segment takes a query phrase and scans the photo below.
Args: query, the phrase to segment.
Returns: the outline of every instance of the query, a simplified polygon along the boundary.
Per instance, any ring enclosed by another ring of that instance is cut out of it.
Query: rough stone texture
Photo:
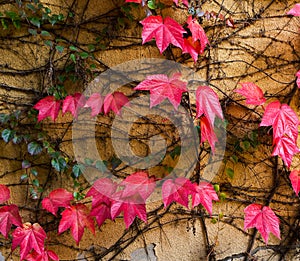
[[[239,87],[238,82],[252,81],[261,87],[267,95],[279,98],[286,103],[291,99],[291,106],[299,113],[299,91],[294,87],[295,74],[299,68],[299,19],[284,16],[284,13],[292,7],[295,1],[264,1],[224,1],[224,9],[220,10],[220,1],[204,1],[203,10],[213,10],[232,16],[236,23],[236,28],[227,28],[221,20],[214,27],[214,22],[204,22],[204,26],[210,39],[209,57],[201,58],[196,67],[188,56],[183,56],[176,48],[161,55],[153,44],[141,45],[140,35],[141,26],[128,26],[121,32],[108,31],[114,36],[112,40],[107,39],[108,50],[98,50],[94,54],[98,62],[97,69],[101,72],[105,66],[110,67],[131,60],[143,58],[167,58],[181,62],[194,69],[197,75],[213,87],[223,101],[223,105],[229,124],[227,128],[228,135],[226,157],[213,181],[223,183],[221,190],[228,194],[228,200],[214,204],[213,221],[206,213],[204,219],[199,218],[199,213],[203,214],[202,209],[192,212],[173,205],[168,214],[161,208],[157,210],[162,202],[153,202],[147,206],[149,213],[148,222],[126,230],[121,218],[113,222],[107,221],[97,232],[95,237],[87,230],[79,246],[75,244],[68,231],[57,237],[50,232],[51,249],[55,250],[62,260],[83,258],[89,261],[108,252],[101,260],[150,260],[166,261],[171,260],[195,261],[204,260],[213,253],[217,260],[242,260],[239,254],[246,251],[253,231],[243,232],[243,210],[245,205],[255,201],[264,202],[274,181],[272,166],[274,159],[270,158],[271,150],[271,142],[266,133],[258,132],[258,138],[261,144],[240,155],[238,164],[228,160],[234,153],[236,138],[243,138],[256,129],[262,113],[262,109],[257,109],[255,113],[250,113],[234,90]],[[48,59],[49,51],[43,44],[43,38],[34,38],[35,44],[31,44],[32,36],[25,37],[29,42],[21,43],[17,39],[8,37],[22,35],[23,31],[1,30],[0,105],[0,112],[31,106],[39,99],[40,92],[44,92],[51,84],[51,72]],[[97,22],[97,17],[115,8],[122,1],[108,1],[104,0],[82,1],[75,1],[76,18],[78,23],[84,19],[90,19],[86,26],[64,30],[60,33],[74,41],[77,34],[77,41],[84,47],[85,42],[94,41],[93,29],[100,30],[103,25]],[[19,184],[19,179],[22,174],[21,165],[24,147],[18,147],[0,141],[0,166],[1,184]],[[278,179],[281,183],[271,205],[285,220],[294,221],[299,213],[299,200],[294,195],[286,175],[282,173]],[[64,139],[61,149],[73,157],[71,117],[59,117],[54,125],[49,121],[45,121],[43,128],[53,133],[53,139]],[[28,190],[20,190],[15,186],[11,186],[13,203],[22,206],[22,214],[25,221],[36,222],[36,214],[32,209],[39,209],[38,202],[28,199]],[[253,252],[259,260],[280,260],[274,251],[279,241],[271,235],[269,249],[262,241],[259,234],[254,243]],[[109,125],[114,120],[99,118],[98,122],[106,121],[104,125],[97,125],[97,134],[104,140],[97,140],[97,145],[103,157],[110,157],[113,153],[110,141],[106,139],[109,131],[105,124]],[[59,173],[51,176],[52,183],[45,188],[45,194],[53,188],[64,187],[72,189],[72,179]],[[18,249],[11,254],[9,242],[1,238],[5,244],[0,247],[2,255],[18,261]],[[66,57],[56,52],[50,52],[53,57],[52,61],[59,69],[66,63]],[[49,1],[54,10],[65,11],[72,1]],[[183,23],[186,13],[182,14],[172,7],[162,11]],[[67,86],[70,92],[83,91],[90,79],[86,77],[79,84]],[[145,148],[137,141],[132,141],[136,155],[143,155]],[[56,231],[57,227],[53,227],[51,215],[43,217],[49,231]],[[165,163],[152,170],[154,174],[162,172],[171,160],[167,159]],[[232,180],[224,173],[227,167],[234,169],[235,175]],[[283,224],[282,239],[286,238],[290,231]],[[39,173],[48,173],[48,166],[40,165]],[[299,247],[285,260],[298,260],[294,255]],[[292,168],[299,168],[299,160],[295,158]],[[201,155],[204,169],[208,155]],[[145,257],[144,245],[148,246],[149,259]],[[285,247],[298,243],[296,238],[294,242],[285,242]],[[137,20],[144,14],[137,11],[134,15]],[[147,133],[148,129],[140,128],[138,133]],[[295,89],[293,98],[285,96]],[[41,176],[40,183],[46,183],[46,177]],[[211,249],[205,249],[209,242]],[[94,175],[91,169],[89,175]]]

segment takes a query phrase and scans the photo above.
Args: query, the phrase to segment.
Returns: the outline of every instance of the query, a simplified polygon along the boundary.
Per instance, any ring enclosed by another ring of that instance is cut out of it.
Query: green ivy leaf
[[[37,170],[33,168],[33,169],[30,170],[31,174],[35,176],[38,176],[38,171]]]
[[[89,54],[86,52],[80,52],[79,55],[82,59],[85,59],[89,57]]]
[[[23,137],[15,134],[13,139],[12,140],[14,144],[18,144],[22,142]]]
[[[41,33],[41,35],[46,37],[47,36],[51,36],[51,35],[48,31],[42,30]]]
[[[34,141],[30,143],[29,143],[27,147],[28,151],[31,155],[37,155],[42,152],[43,149],[41,145],[35,141]]]
[[[53,42],[51,40],[48,40],[44,41],[44,44],[47,46],[52,47],[53,46]]]
[[[31,10],[31,11],[36,12],[36,10],[35,6],[31,4],[27,4],[26,7]]]
[[[84,160],[85,164],[90,166],[93,165],[94,162],[95,161],[89,158],[85,158]]]
[[[23,174],[23,176],[22,174],[20,178],[21,182],[28,180],[26,179],[28,179],[28,175],[27,174]]]
[[[96,163],[95,168],[96,166],[96,170],[97,168],[100,172],[104,172],[108,169],[107,168],[104,162],[99,160],[97,160]]]
[[[78,49],[78,48],[74,46],[69,46],[69,49],[72,51],[76,51],[77,53]]]
[[[35,29],[28,29],[28,32],[33,35],[36,36],[37,34],[37,30]]]
[[[41,186],[40,185],[38,179],[34,179],[33,181],[32,179],[32,184],[37,187]]]
[[[213,186],[215,191],[218,192],[220,191],[220,187],[219,184],[214,184]]]
[[[8,24],[6,20],[5,19],[1,19],[1,23],[4,30],[8,29]]]
[[[10,118],[8,114],[1,113],[0,116],[0,123],[4,124],[8,122],[9,118]]]
[[[154,0],[149,0],[148,3],[148,7],[153,10],[157,8],[157,6]]]
[[[23,160],[22,163],[22,168],[25,169],[32,167],[31,166],[30,162],[27,160]]]
[[[53,166],[58,172],[63,171],[67,168],[67,164],[64,158],[62,157],[57,157],[59,158],[53,158],[51,161],[52,168]]]
[[[60,53],[62,53],[64,51],[64,47],[59,45],[55,46],[56,50]]]
[[[72,171],[74,175],[75,178],[77,178],[81,175],[82,175],[85,169],[85,166],[82,164],[75,164],[72,169]]]
[[[231,168],[226,168],[226,170],[225,170],[227,175],[232,179],[233,179],[234,175],[234,170]]]
[[[35,26],[39,28],[40,28],[41,22],[39,18],[37,17],[32,17],[28,19],[30,20],[29,21]]]
[[[74,53],[73,53],[71,55],[70,53],[70,58],[75,64],[76,62],[76,57]]]
[[[4,129],[2,132],[2,136],[3,140],[7,143],[11,140],[12,140],[15,134],[15,131],[13,130],[8,129]]]
[[[21,27],[21,25],[20,20],[13,20],[13,25],[14,25],[16,29],[20,29]]]

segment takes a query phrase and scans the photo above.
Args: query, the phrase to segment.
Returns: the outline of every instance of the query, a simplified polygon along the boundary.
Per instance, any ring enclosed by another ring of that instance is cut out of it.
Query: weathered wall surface
[[[66,1],[47,1],[53,11],[67,14],[70,10],[75,14],[65,25],[46,26],[50,32],[65,40],[61,43],[66,49],[61,53],[44,45],[45,38],[39,35],[34,37],[28,33],[28,28],[0,30],[0,112],[4,113],[19,108],[23,109],[32,106],[44,95],[70,61],[68,46],[73,44],[85,51],[89,43],[95,43],[94,59],[79,60],[74,71],[79,80],[74,85],[70,79],[65,84],[69,92],[84,91],[93,77],[109,68],[134,59],[153,58],[163,58],[182,63],[192,70],[218,93],[228,122],[226,152],[224,159],[213,180],[228,197],[224,200],[214,204],[212,218],[201,208],[188,210],[175,205],[165,211],[160,201],[148,204],[148,225],[138,222],[127,231],[121,218],[113,222],[108,221],[93,235],[87,230],[78,247],[68,232],[56,237],[57,225],[53,217],[41,211],[40,199],[31,200],[27,185],[20,191],[20,177],[23,173],[21,165],[26,147],[12,145],[0,141],[0,183],[9,185],[12,191],[11,202],[20,206],[23,215],[28,223],[42,220],[50,236],[49,247],[56,251],[62,260],[157,260],[161,261],[174,260],[194,261],[199,260],[242,260],[245,252],[250,252],[260,260],[299,260],[299,234],[294,232],[299,230],[299,199],[294,195],[288,180],[288,172],[277,159],[270,157],[272,140],[266,131],[260,129],[253,140],[252,135],[257,129],[263,111],[259,108],[249,110],[239,96],[234,91],[240,82],[253,82],[260,86],[267,96],[289,104],[299,114],[299,92],[295,85],[295,74],[299,68],[299,30],[300,26],[299,19],[286,16],[287,12],[297,1],[250,0],[244,1],[200,1],[202,10],[214,11],[234,20],[235,28],[229,27],[219,20],[204,21],[203,25],[210,41],[210,46],[195,65],[189,56],[171,48],[161,55],[154,44],[141,45],[141,26],[135,21],[142,20],[144,13],[138,10],[133,10],[134,22],[126,21],[117,25],[120,14],[119,8],[123,1],[90,0]],[[268,247],[264,244],[260,235],[254,235],[253,231],[243,231],[243,210],[246,205],[255,202],[263,203],[270,199],[270,205],[281,218],[282,242],[271,235]],[[72,143],[72,120],[69,116],[60,118],[54,123],[45,120],[41,126],[56,140],[62,141],[59,148],[72,158],[74,154]],[[45,196],[54,188],[63,187],[72,189],[72,180],[69,174],[50,171],[45,158],[35,159],[44,191],[38,198]],[[114,153],[109,139],[111,119],[98,117],[96,131],[99,153],[109,159]],[[18,251],[10,252],[11,242],[1,237],[0,251],[6,260],[18,260]],[[188,13],[183,9],[170,7],[163,10],[163,15],[169,15],[183,23]],[[165,165],[177,164],[169,158],[151,170],[154,174],[165,175]],[[135,140],[132,144],[137,155],[143,156],[146,146]],[[199,172],[203,173],[207,163],[207,153],[203,150]],[[132,134],[148,133],[152,131],[137,124],[137,128],[132,130]],[[94,73],[88,74],[82,68],[91,62],[95,64]],[[230,179],[226,173],[226,168],[234,169],[234,177]],[[299,160],[295,157],[291,169],[299,168]],[[85,193],[91,185],[82,177]],[[132,86],[126,86],[123,90],[133,96]],[[258,144],[245,149],[251,139]],[[229,159],[236,155],[238,163]],[[166,132],[175,132],[167,125]],[[148,254],[142,249],[148,246]],[[30,125],[24,129],[30,132]],[[131,171],[130,167],[124,173]]]

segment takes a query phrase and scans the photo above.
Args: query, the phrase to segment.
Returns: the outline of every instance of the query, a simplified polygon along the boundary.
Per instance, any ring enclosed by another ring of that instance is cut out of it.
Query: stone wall
[[[216,170],[208,163],[209,151],[205,146],[200,155],[201,162],[197,166],[198,174],[214,175],[213,183],[218,183],[226,198],[214,204],[212,218],[201,208],[188,210],[175,204],[165,210],[161,201],[154,200],[147,205],[148,215],[148,225],[137,221],[127,231],[121,217],[114,222],[108,220],[93,236],[87,229],[78,247],[68,231],[57,237],[57,221],[50,215],[45,214],[41,209],[41,198],[54,188],[63,187],[72,189],[72,179],[68,173],[59,173],[49,169],[49,160],[46,156],[33,159],[39,171],[39,180],[44,189],[35,200],[30,197],[29,186],[19,181],[23,171],[21,165],[26,145],[14,145],[0,141],[0,170],[1,184],[8,184],[12,192],[11,202],[20,206],[24,219],[29,222],[40,222],[49,233],[49,246],[64,260],[163,260],[243,260],[247,251],[258,260],[299,260],[299,198],[295,196],[288,179],[289,172],[282,164],[280,159],[270,157],[272,150],[272,140],[267,130],[257,128],[263,112],[261,108],[248,108],[239,95],[234,92],[241,82],[253,82],[261,87],[270,101],[276,99],[289,104],[299,114],[299,91],[295,85],[295,74],[299,68],[299,19],[285,16],[297,1],[250,0],[244,1],[200,1],[202,10],[214,11],[234,20],[234,27],[227,26],[220,20],[202,21],[210,41],[210,45],[196,65],[189,56],[172,47],[161,56],[154,43],[141,45],[141,27],[138,23],[144,16],[143,11],[136,9],[132,10],[133,22],[129,21],[120,10],[123,1],[89,0],[58,0],[45,2],[54,12],[74,15],[65,24],[45,25],[51,34],[49,38],[38,35],[33,37],[28,31],[30,23],[16,31],[11,24],[7,30],[0,30],[0,55],[0,112],[5,113],[18,109],[28,110],[43,96],[70,62],[68,46],[73,45],[86,51],[91,42],[97,47],[93,51],[94,59],[78,59],[75,68],[76,84],[69,80],[65,82],[68,92],[86,91],[91,81],[99,74],[110,68],[135,59],[156,58],[172,60],[183,65],[194,73],[196,78],[210,85],[219,95],[228,125],[226,137],[226,152]],[[268,201],[281,220],[281,242],[271,234],[269,245],[265,245],[259,233],[243,230],[243,209],[252,202],[264,203]],[[49,120],[43,121],[42,126],[65,154],[73,160],[76,156],[73,149],[72,117],[60,115],[54,124]],[[109,137],[114,115],[109,118],[98,117],[96,124],[97,147],[103,158],[109,159],[114,153]],[[18,250],[11,253],[11,241],[1,237],[0,251],[6,260],[18,260]],[[183,8],[168,7],[163,10],[163,15],[169,15],[183,23],[189,13]],[[177,161],[169,157],[150,170],[153,174],[165,176],[165,166],[176,166]],[[130,135],[143,134],[148,140],[153,129],[144,123],[136,123]],[[134,138],[131,145],[138,156],[145,156],[148,145]],[[66,47],[62,53],[45,45],[44,40],[51,40],[54,36],[65,40],[54,44]],[[176,139],[176,131],[165,121],[164,135]],[[121,89],[133,100],[135,96],[130,83]],[[81,180],[85,193],[91,184],[82,176]],[[299,168],[299,159],[295,157],[291,169]],[[226,173],[227,168],[234,169],[234,177],[230,178]],[[84,69],[90,64],[95,65],[89,75]],[[31,125],[24,120],[24,129],[30,133]],[[0,3],[3,10],[15,6]],[[119,173],[127,174],[133,169],[127,168]],[[238,158],[238,162],[231,160],[233,156]],[[89,176],[93,176],[93,170],[89,169]],[[122,163],[116,170],[122,169]]]

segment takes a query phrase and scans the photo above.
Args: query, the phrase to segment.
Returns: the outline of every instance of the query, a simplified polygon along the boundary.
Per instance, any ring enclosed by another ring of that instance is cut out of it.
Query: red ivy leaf
[[[300,4],[298,3],[299,4],[295,4],[295,5],[292,9],[287,12],[288,15],[299,16],[300,16]]]
[[[9,237],[8,236],[9,231],[11,228],[12,224],[16,225],[17,226],[22,226],[22,220],[19,214],[19,210],[17,206],[15,205],[7,205],[9,206],[4,206],[1,208],[0,209],[0,231],[5,238]]]
[[[107,203],[103,202],[98,202],[98,204],[92,207],[92,209],[90,213],[90,216],[95,217],[98,225],[99,227],[103,224],[106,219],[111,219],[112,221],[111,212],[111,202]]]
[[[89,216],[89,211],[87,207],[83,204],[80,203],[69,207],[65,209],[62,213],[62,218],[60,222],[58,230],[58,234],[60,234],[70,228],[71,229],[71,233],[73,237],[77,244],[78,245],[82,237],[84,232],[84,228],[87,227],[94,235],[95,233],[94,223],[93,219]]]
[[[49,196],[44,198],[42,201],[42,207],[49,212],[56,216],[59,207],[66,207],[70,206],[70,201],[74,199],[72,193],[71,193],[66,190],[62,188],[58,188],[60,189],[56,189],[51,192],[50,192]]]
[[[190,36],[184,39],[183,53],[189,53],[195,62],[197,62],[198,58],[198,55],[202,53],[201,50],[201,45],[199,41],[193,42],[192,37]]]
[[[300,87],[300,70],[296,73],[297,81],[296,79],[296,83],[298,87],[299,89]]]
[[[279,219],[278,218],[269,206],[263,206],[259,204],[251,204],[244,209],[245,216],[244,225],[244,230],[256,227],[261,234],[266,244],[268,244],[268,238],[270,233],[272,232],[276,237],[280,239]]]
[[[299,120],[297,114],[286,104],[281,105],[279,101],[276,101],[269,104],[266,108],[260,126],[268,126],[272,125],[273,129],[273,142],[275,145],[272,155],[279,155],[283,160],[289,168],[292,161],[293,155],[300,151],[297,146],[298,130]]]
[[[123,191],[117,191],[119,192],[115,193],[111,208],[111,216],[113,220],[122,212],[124,213],[124,220],[127,230],[133,222],[135,218],[135,217],[139,217],[140,219],[146,223],[147,223],[147,216],[145,203],[140,203],[144,201],[143,200],[142,198],[139,194],[135,194],[135,195],[131,197],[123,198],[122,195]]]
[[[235,24],[233,19],[230,17],[226,19],[226,22],[225,22],[228,27],[235,28]]]
[[[280,156],[285,163],[288,168],[290,167],[294,154],[300,152],[300,150],[295,143],[296,142],[289,137],[285,136],[282,137],[277,137],[274,141],[275,146],[273,152],[272,151],[272,156],[276,156],[276,155]]]
[[[298,130],[299,120],[297,115],[291,107],[286,104],[281,105],[279,101],[275,101],[268,104],[265,110],[260,126],[268,126],[272,125],[273,129],[273,134],[274,140],[283,136],[287,135],[296,143],[298,135]]]
[[[49,260],[59,261],[59,258],[55,252],[51,250],[44,249],[42,253],[40,253],[40,254],[35,251],[32,251],[28,256],[27,254],[26,260],[29,261],[51,261]]]
[[[246,97],[246,102],[247,104],[258,105],[262,105],[266,100],[264,97],[263,91],[262,91],[260,87],[259,87],[253,83],[249,82],[243,82],[245,83],[240,83],[242,87],[243,88],[237,89],[234,91]]]
[[[103,202],[108,204],[109,202],[116,190],[118,185],[110,179],[108,178],[100,178],[94,183],[91,189],[87,192],[86,197],[92,197],[92,207],[94,207]]]
[[[92,197],[92,209],[90,215],[91,216],[95,217],[98,225],[100,227],[106,219],[112,219],[111,214],[111,199],[117,188],[117,184],[112,181],[111,179],[107,178],[101,178],[96,181],[86,195],[86,197]]]
[[[143,44],[150,41],[154,37],[156,40],[156,44],[161,53],[167,48],[170,43],[182,49],[184,44],[183,41],[183,33],[187,33],[180,24],[171,18],[167,17],[163,20],[162,16],[150,16],[141,21],[141,23],[143,26],[142,36]]]
[[[210,87],[206,86],[199,86],[196,92],[196,105],[197,113],[196,117],[200,117],[203,113],[208,119],[208,120],[212,126],[214,126],[214,122],[215,116],[217,116],[222,119],[223,119],[223,113],[220,104],[219,99],[217,95]]]
[[[103,112],[103,99],[104,99],[100,93],[93,93],[86,102],[86,103],[84,107],[90,107],[92,111],[91,114],[92,117],[94,117],[100,113]]]
[[[121,92],[115,92],[111,94],[109,94],[105,97],[103,105],[104,111],[105,115],[106,114],[111,110],[117,114],[119,115],[121,110],[123,106],[127,104],[128,105],[129,101],[127,97]]]
[[[176,110],[181,102],[182,93],[187,92],[187,83],[180,80],[181,74],[179,73],[174,73],[169,79],[167,75],[161,74],[147,76],[146,79],[136,86],[134,90],[150,90],[150,106],[151,108],[162,102],[166,98],[170,101]]]
[[[300,171],[298,170],[295,170],[291,171],[291,172],[289,177],[293,188],[293,189],[295,192],[297,196],[298,196],[298,195],[300,191]]]
[[[274,102],[269,103],[266,108],[261,122],[260,125],[261,126],[269,126],[273,125],[274,121],[276,118],[280,109],[281,105],[282,104],[278,101],[274,101]]]
[[[208,120],[207,117],[203,116],[200,119],[201,137],[201,143],[207,141],[210,145],[213,152],[215,151],[215,144],[218,140],[214,131],[214,128]]]
[[[37,223],[32,224],[30,223],[24,223],[21,227],[17,227],[13,233],[12,234],[13,238],[12,245],[12,250],[16,249],[17,246],[20,245],[20,254],[21,260],[25,259],[25,258],[29,253],[30,251],[34,249],[38,254],[41,254],[44,250],[44,242],[46,238],[47,237],[45,232],[41,226]]]
[[[112,181],[111,179],[107,178],[100,178],[94,183],[91,189],[87,192],[86,197],[92,197],[92,207],[96,206],[100,203],[109,203],[112,196],[115,192],[117,188],[118,184]]]
[[[188,27],[190,30],[192,34],[192,38],[193,42],[195,42],[199,40],[201,48],[200,47],[199,53],[201,54],[203,53],[206,46],[207,45],[209,44],[209,41],[204,30],[199,23],[195,17],[193,20],[192,16],[189,16],[187,21]]]
[[[188,208],[188,196],[194,191],[194,187],[188,178],[180,177],[174,180],[170,179],[166,180],[163,184],[162,189],[162,193],[164,205],[166,207],[172,203],[173,201],[178,203]]]
[[[10,191],[8,187],[2,184],[0,184],[0,204],[2,204],[9,200],[10,198]]]
[[[206,182],[202,182],[198,185],[197,183],[193,183],[194,188],[195,192],[192,193],[192,206],[194,207],[200,204],[202,204],[205,209],[207,210],[210,215],[212,215],[212,200],[217,201],[219,200],[218,196],[214,188],[210,183]]]
[[[70,112],[73,116],[75,118],[79,117],[78,116],[78,113],[80,108],[84,107],[86,100],[85,102],[85,97],[80,93],[75,93],[74,95],[70,95],[65,98],[63,102],[62,110],[63,116],[66,112]]]
[[[38,121],[41,121],[46,118],[49,117],[54,121],[58,116],[60,108],[61,102],[62,101],[56,100],[54,96],[47,96],[38,102],[33,108],[37,110],[39,110],[38,119]]]
[[[120,185],[125,186],[124,190],[122,192],[122,196],[125,197],[131,197],[138,193],[141,197],[143,201],[139,203],[144,203],[148,197],[152,194],[154,190],[156,185],[154,177],[149,178],[147,173],[143,172],[136,172],[127,177],[126,178]]]

